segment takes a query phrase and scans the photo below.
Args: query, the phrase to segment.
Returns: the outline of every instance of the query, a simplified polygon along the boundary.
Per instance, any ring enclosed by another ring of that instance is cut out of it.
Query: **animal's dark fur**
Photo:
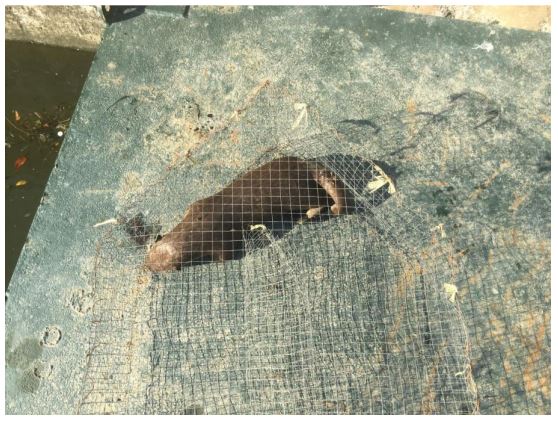
[[[214,195],[197,201],[188,208],[182,221],[151,248],[146,259],[147,267],[154,272],[179,269],[182,265],[202,257],[209,257],[216,261],[230,260],[242,239],[242,230],[248,229],[250,225],[263,224],[283,215],[307,214],[309,218],[315,216],[322,208],[330,206],[331,213],[336,215],[346,213],[353,205],[353,199],[343,183],[330,171],[316,161],[307,161],[292,157],[284,157],[270,162],[245,174]]]

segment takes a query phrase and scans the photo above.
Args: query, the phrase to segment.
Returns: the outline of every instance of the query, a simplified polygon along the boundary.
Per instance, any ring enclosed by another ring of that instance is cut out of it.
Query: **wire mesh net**
[[[453,95],[446,104],[431,104],[378,119],[345,121],[309,137],[271,144],[255,159],[249,157],[232,170],[219,164],[227,159],[218,143],[200,146],[184,168],[173,168],[126,207],[116,227],[109,228],[99,243],[93,285],[96,298],[81,413],[245,414],[260,413],[301,414],[488,413],[549,412],[550,335],[549,152],[545,126],[536,121],[537,109],[527,113],[472,92]]]

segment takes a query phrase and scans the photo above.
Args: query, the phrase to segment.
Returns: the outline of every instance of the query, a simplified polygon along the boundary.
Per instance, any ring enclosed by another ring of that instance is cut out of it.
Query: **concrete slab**
[[[99,7],[95,6],[7,6],[5,11],[6,15],[6,39],[35,42],[52,45],[89,50],[95,50],[101,42],[101,37],[106,25]]]
[[[6,409],[8,413],[78,413],[91,394],[91,354],[100,337],[94,327],[100,316],[93,308],[104,308],[95,289],[99,273],[98,248],[113,218],[126,218],[141,210],[150,223],[160,223],[164,232],[176,223],[186,204],[212,192],[280,141],[301,139],[331,130],[343,134],[343,121],[368,122],[381,130],[346,132],[352,147],[398,167],[402,206],[416,206],[431,219],[426,229],[446,235],[462,249],[453,249],[455,256],[465,256],[467,247],[477,244],[455,281],[463,297],[461,306],[472,344],[471,354],[481,413],[549,413],[550,323],[549,231],[550,227],[550,35],[504,29],[370,8],[253,8],[224,13],[219,9],[194,9],[187,17],[155,10],[108,28],[91,69],[69,131],[10,285],[6,308]],[[107,356],[103,384],[126,391],[126,403],[113,394],[114,401],[91,404],[85,412],[150,412],[145,380],[152,372],[149,336],[149,289],[125,284],[130,278],[122,278],[121,294],[113,297],[122,310],[128,324],[108,336],[128,350],[112,358]],[[122,358],[123,372],[116,371],[116,358]],[[520,284],[526,288],[523,295],[515,295]],[[194,405],[184,411],[208,410]]]

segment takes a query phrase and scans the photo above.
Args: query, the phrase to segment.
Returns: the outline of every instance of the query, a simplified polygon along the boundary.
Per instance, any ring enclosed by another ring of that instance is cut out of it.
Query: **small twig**
[[[116,218],[113,218],[106,220],[102,222],[96,223],[98,224],[93,225],[93,227],[97,227],[109,224],[117,224],[118,222]]]
[[[27,135],[27,136],[31,136],[33,133],[25,131],[25,130],[18,127],[12,122],[10,120],[8,117],[5,117],[6,121],[14,128],[19,131]]]
[[[121,101],[129,98],[133,98],[134,97],[129,95],[125,95],[121,97],[109,106],[106,110],[107,111],[108,111],[117,104]]]

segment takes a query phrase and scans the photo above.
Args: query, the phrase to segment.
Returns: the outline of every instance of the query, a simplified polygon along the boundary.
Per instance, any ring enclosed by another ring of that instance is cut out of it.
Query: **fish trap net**
[[[549,272],[549,251],[544,227],[526,234],[524,217],[516,212],[509,229],[498,229],[500,216],[485,192],[504,175],[510,178],[502,189],[512,195],[536,187],[500,137],[517,136],[522,126],[492,101],[476,93],[461,93],[429,112],[404,113],[375,120],[345,120],[326,132],[273,145],[255,158],[233,168],[219,167],[219,147],[201,147],[184,168],[169,170],[163,179],[130,204],[118,225],[107,229],[99,244],[93,279],[95,302],[83,397],[79,410],[83,413],[213,414],[447,414],[545,412],[549,360]],[[153,250],[176,232],[170,266],[152,265]],[[257,172],[275,161],[278,174],[286,179],[277,198],[274,172]],[[546,223],[546,198],[529,198],[542,223]],[[465,136],[449,146],[440,141],[460,134]],[[540,284],[534,296],[528,284],[536,278]],[[194,192],[178,187],[192,185],[201,180]],[[257,213],[254,208],[268,204],[268,211]]]

